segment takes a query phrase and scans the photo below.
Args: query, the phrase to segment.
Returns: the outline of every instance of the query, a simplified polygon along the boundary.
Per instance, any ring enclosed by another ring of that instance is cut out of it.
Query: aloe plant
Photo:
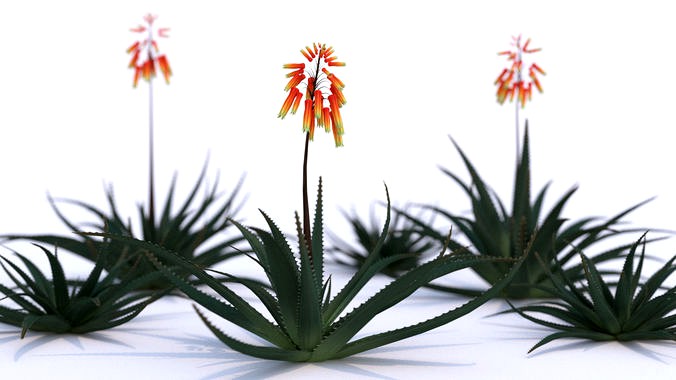
[[[124,281],[117,280],[118,272],[122,266],[113,266],[108,274],[104,274],[103,255],[96,261],[95,266],[84,281],[70,281],[66,279],[63,267],[56,253],[52,253],[44,247],[36,244],[45,254],[48,260],[52,275],[50,280],[31,260],[15,251],[19,260],[24,264],[25,270],[4,256],[0,256],[0,265],[15,285],[11,287],[0,284],[0,291],[4,296],[0,300],[11,304],[0,305],[0,322],[21,327],[21,339],[25,336],[28,330],[61,333],[84,333],[111,328],[122,324],[134,318],[149,304],[161,296],[163,292],[136,291],[162,275],[156,272]]]
[[[551,270],[558,260],[566,275],[574,279],[582,278],[584,273],[582,264],[568,265],[576,255],[575,246],[582,250],[587,250],[602,241],[639,230],[635,228],[619,228],[624,217],[648,201],[641,202],[606,220],[590,217],[568,222],[562,215],[562,210],[576,190],[575,187],[565,193],[548,212],[544,212],[543,205],[549,185],[544,186],[531,202],[528,126],[526,122],[523,148],[516,171],[514,186],[512,212],[508,212],[504,204],[483,180],[468,158],[455,141],[451,139],[462,159],[471,177],[471,183],[466,183],[447,169],[441,170],[461,187],[470,199],[472,206],[472,217],[463,216],[435,206],[424,206],[436,214],[448,219],[469,243],[472,254],[502,257],[517,257],[526,256],[524,263],[512,284],[506,287],[503,296],[510,298],[533,298],[546,297],[548,293],[540,291],[538,286],[550,284],[550,278],[532,253],[536,252]],[[472,267],[474,271],[489,284],[495,283],[511,269],[505,262],[489,262]],[[593,262],[600,263],[619,258],[632,244],[625,244],[600,252],[589,259]],[[406,214],[417,226],[422,235],[442,243],[446,237],[432,226],[416,217]],[[479,290],[436,285],[436,289],[468,295],[477,295]],[[466,246],[454,238],[449,245],[453,250]]]
[[[266,346],[254,345],[237,340],[221,330],[208,320],[204,312],[195,307],[196,312],[209,329],[225,344],[236,351],[259,358],[289,361],[321,361],[349,356],[422,333],[450,322],[470,312],[498,294],[511,279],[520,264],[508,258],[491,258],[460,254],[442,254],[397,278],[365,302],[349,312],[344,313],[357,294],[372,277],[385,267],[408,255],[396,255],[382,259],[378,254],[386,238],[390,221],[389,195],[386,221],[376,246],[363,265],[336,295],[332,295],[331,278],[325,279],[321,187],[320,183],[310,242],[306,242],[298,213],[296,219],[298,242],[298,253],[294,254],[282,232],[266,214],[261,212],[271,230],[251,229],[233,221],[251,246],[257,262],[263,269],[270,283],[271,292],[258,283],[230,275],[230,279],[248,288],[258,299],[272,317],[272,322],[234,291],[191,262],[157,245],[125,237],[94,233],[116,239],[145,250],[158,268],[183,292],[201,306],[270,343]],[[514,265],[515,270],[484,293],[463,305],[420,323],[365,337],[353,339],[358,332],[377,315],[397,304],[430,281],[455,271],[492,260],[508,261]],[[163,263],[167,263],[190,273],[216,293],[221,299],[208,295],[176,274]],[[314,255],[308,255],[310,246]]]
[[[172,180],[160,218],[156,221],[145,209],[143,205],[138,206],[139,223],[141,228],[140,238],[160,245],[175,252],[203,267],[208,267],[240,254],[233,246],[244,240],[235,234],[218,242],[214,241],[217,236],[227,235],[227,230],[233,226],[229,218],[235,217],[237,210],[235,199],[241,186],[241,182],[224,202],[219,205],[218,201],[223,197],[217,191],[218,180],[208,192],[202,201],[194,205],[197,194],[205,180],[207,164],[205,165],[195,185],[184,202],[174,211],[176,177]],[[103,242],[85,235],[74,235],[66,236],[50,235],[9,235],[4,237],[11,239],[26,239],[60,247],[86,259],[96,262],[101,261],[104,268],[109,271],[114,266],[118,267],[115,272],[121,277],[129,278],[144,275],[156,271],[155,267],[127,245],[113,240],[106,249],[108,253],[105,257],[99,257],[99,253],[103,251]],[[65,199],[61,201],[79,206],[94,215],[98,221],[80,226],[68,219],[57,206],[55,200],[50,197],[50,203],[59,219],[72,231],[78,231],[89,228],[108,233],[135,237],[131,221],[121,216],[111,188],[107,190],[106,195],[110,211],[106,212],[82,201]],[[172,285],[164,277],[160,276],[145,285],[150,289],[162,289]],[[126,260],[133,257],[137,260]]]
[[[641,281],[641,275],[645,254],[646,239],[645,235],[632,245],[623,265],[621,274],[613,292],[610,285],[602,276],[593,261],[580,252],[581,261],[587,285],[579,285],[557,264],[556,269],[559,275],[548,273],[553,287],[539,287],[544,291],[549,293],[558,300],[515,308],[510,302],[512,309],[505,312],[515,312],[531,321],[560,331],[547,335],[531,348],[530,352],[556,339],[569,338],[579,338],[597,341],[666,340],[676,341],[676,287],[664,288],[664,283],[670,275],[676,271],[675,256],[645,281]],[[549,321],[531,315],[528,313],[540,313],[559,319],[562,323]],[[633,266],[638,246],[642,247],[636,270]]]
[[[379,251],[379,255],[384,258],[400,254],[407,254],[411,256],[395,261],[382,270],[385,275],[395,276],[411,269],[421,264],[426,255],[431,252],[434,245],[428,240],[418,234],[414,224],[401,214],[396,213],[392,219],[390,227]],[[334,237],[335,243],[330,250],[336,262],[349,267],[358,268],[364,264],[376,246],[382,234],[381,227],[373,216],[368,223],[359,218],[356,214],[350,215],[343,213],[349,222],[357,241],[357,245],[351,245],[338,237]]]

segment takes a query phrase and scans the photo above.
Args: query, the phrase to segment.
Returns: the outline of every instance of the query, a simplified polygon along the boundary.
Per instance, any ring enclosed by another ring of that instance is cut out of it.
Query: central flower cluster
[[[282,68],[294,70],[285,75],[290,79],[285,88],[289,93],[278,115],[282,120],[290,110],[293,115],[297,110],[303,97],[303,92],[297,88],[301,85],[305,85],[305,92],[303,126],[303,132],[309,133],[309,139],[313,139],[315,126],[323,126],[326,132],[333,132],[334,139],[336,146],[342,146],[343,124],[340,109],[346,102],[342,90],[346,85],[332,73],[328,71],[326,67],[339,66],[345,66],[345,63],[336,61],[337,57],[333,55],[334,51],[332,47],[327,48],[325,44],[313,43],[312,47],[308,46],[300,51],[310,64],[300,63],[285,64]]]
[[[148,26],[139,25],[138,27],[130,29],[133,33],[143,33],[147,32],[147,36],[141,40],[137,41],[127,49],[127,54],[133,54],[128,67],[135,69],[133,83],[134,87],[136,87],[141,76],[144,80],[149,81],[156,76],[156,67],[158,65],[168,85],[169,78],[172,74],[168,61],[165,55],[160,53],[157,43],[153,38],[152,25],[157,16],[147,14],[144,18]],[[168,37],[167,33],[169,28],[159,28],[157,35],[164,38]]]
[[[497,100],[502,105],[508,97],[511,103],[515,98],[522,108],[525,107],[526,102],[532,100],[532,87],[535,86],[540,93],[543,91],[540,83],[537,74],[545,75],[545,73],[536,63],[532,63],[528,68],[528,76],[530,80],[523,78],[522,71],[524,66],[523,59],[523,55],[537,52],[541,50],[540,48],[529,48],[530,39],[526,40],[525,44],[521,45],[521,36],[513,37],[513,45],[517,49],[499,52],[498,55],[506,55],[508,60],[512,62],[511,67],[504,69],[494,83],[498,87],[497,92]]]

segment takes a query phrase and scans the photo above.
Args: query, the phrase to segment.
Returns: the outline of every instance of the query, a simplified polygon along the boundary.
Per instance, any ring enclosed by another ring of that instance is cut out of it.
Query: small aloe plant
[[[63,267],[56,254],[36,244],[47,255],[52,275],[50,280],[29,258],[14,252],[26,268],[25,270],[5,257],[0,255],[0,265],[14,283],[13,288],[0,284],[0,292],[4,295],[0,301],[11,301],[14,305],[0,305],[0,322],[21,327],[21,339],[25,336],[28,330],[61,333],[87,333],[93,331],[107,329],[120,325],[134,318],[149,304],[164,293],[140,292],[136,291],[162,275],[157,272],[125,281],[118,280],[116,275],[121,266],[112,267],[110,273],[105,274],[104,270],[103,259],[99,259],[85,281],[70,281],[66,279]]]
[[[515,258],[526,255],[524,264],[512,283],[505,290],[503,297],[518,299],[548,297],[547,293],[537,287],[551,283],[550,277],[533,253],[537,252],[550,269],[560,263],[566,275],[574,279],[583,278],[583,265],[568,265],[576,255],[573,245],[579,249],[584,250],[610,238],[639,230],[635,228],[620,228],[623,218],[649,200],[637,204],[604,221],[593,217],[570,221],[562,217],[562,210],[577,188],[573,188],[565,193],[546,214],[543,210],[543,205],[549,184],[542,188],[533,201],[531,195],[530,165],[528,127],[526,123],[523,147],[515,174],[512,209],[509,213],[504,204],[484,181],[460,147],[453,141],[471,177],[471,182],[467,183],[445,168],[441,170],[461,187],[470,199],[472,207],[472,216],[468,217],[434,206],[425,206],[436,214],[448,219],[471,244],[470,250],[473,254]],[[472,267],[475,272],[491,285],[500,279],[510,270],[510,266],[502,262],[490,262]],[[590,258],[596,264],[621,257],[632,244],[624,244],[599,253]],[[413,216],[406,214],[417,225],[420,233],[440,243],[447,237],[429,224]],[[439,290],[468,295],[476,295],[478,290],[453,287],[434,286]],[[465,246],[459,241],[453,239],[448,247],[457,250]]]
[[[641,282],[641,275],[645,254],[646,238],[644,234],[638,241],[633,244],[626,258],[614,292],[596,267],[593,261],[580,252],[587,285],[576,285],[575,281],[558,266],[559,276],[550,273],[552,287],[541,287],[558,300],[515,308],[510,302],[512,309],[505,312],[515,312],[533,322],[558,330],[542,339],[530,349],[528,353],[554,340],[564,338],[579,338],[597,341],[666,340],[676,341],[676,286],[665,290],[664,283],[669,276],[676,271],[675,256],[645,281]],[[535,317],[527,313],[541,313],[561,320],[563,324]],[[633,267],[638,246],[642,248],[636,269]]]
[[[270,290],[259,283],[229,275],[229,279],[246,287],[254,294],[272,317],[272,322],[235,292],[200,268],[176,254],[151,243],[125,237],[93,233],[92,235],[106,236],[147,251],[148,256],[176,287],[200,305],[221,317],[269,342],[269,346],[254,345],[240,341],[222,331],[212,323],[202,311],[195,309],[201,319],[222,342],[234,350],[259,358],[297,362],[326,360],[342,358],[420,334],[450,322],[469,313],[497,295],[512,278],[520,263],[509,259],[491,258],[462,254],[442,254],[397,278],[366,301],[349,312],[343,313],[366,283],[382,269],[408,255],[396,255],[382,259],[378,253],[386,238],[390,221],[389,195],[386,221],[375,248],[361,267],[335,296],[331,292],[331,277],[325,280],[321,186],[321,180],[310,241],[305,240],[300,220],[296,213],[298,252],[294,254],[283,234],[272,220],[262,212],[270,230],[250,229],[234,222],[252,248],[256,261],[263,269],[270,283]],[[511,261],[515,269],[484,293],[460,306],[420,323],[352,340],[354,336],[377,315],[402,301],[418,289],[433,280],[455,271],[492,260]],[[163,262],[192,274],[222,299],[207,294],[186,281]],[[313,255],[308,255],[311,246]]]
[[[392,219],[391,226],[381,247],[379,253],[381,257],[387,257],[399,254],[407,254],[411,256],[395,261],[382,270],[385,275],[395,276],[411,269],[421,264],[426,254],[432,251],[434,244],[416,232],[415,225],[402,214],[396,213]],[[338,237],[334,238],[335,242],[331,250],[337,263],[351,267],[359,268],[364,264],[376,246],[381,235],[381,228],[375,218],[371,218],[370,223],[365,222],[356,215],[345,214],[357,239],[357,244],[353,246]]]
[[[98,221],[81,226],[67,218],[56,205],[56,201],[50,198],[51,205],[59,219],[72,231],[80,231],[85,227],[94,228],[99,231],[128,236],[136,236],[163,246],[204,267],[208,267],[242,253],[232,247],[244,240],[238,236],[231,236],[216,243],[217,236],[226,234],[233,225],[229,218],[234,217],[237,212],[235,198],[238,194],[239,184],[223,204],[216,203],[222,198],[217,192],[218,181],[209,190],[202,201],[193,206],[198,193],[205,180],[206,164],[196,184],[178,210],[174,211],[175,176],[169,189],[160,219],[155,221],[140,204],[138,209],[141,232],[140,236],[134,233],[131,221],[121,216],[114,198],[112,188],[108,190],[106,194],[110,211],[107,212],[82,201],[65,199],[61,201],[78,206],[94,215]],[[91,261],[100,263],[109,271],[116,266],[115,273],[122,278],[140,277],[157,270],[154,266],[128,246],[117,241],[103,242],[85,235],[75,235],[67,236],[48,234],[44,235],[5,235],[9,239],[26,239],[59,247]],[[162,289],[172,285],[162,276],[157,276],[154,281],[147,282],[145,286],[149,289]],[[100,252],[107,252],[106,257],[100,257]]]
[[[148,204],[138,206],[138,226],[141,230],[140,238],[162,245],[205,267],[211,266],[241,253],[232,247],[243,240],[238,237],[215,242],[214,238],[233,226],[228,220],[235,217],[237,208],[234,201],[241,186],[241,181],[220,206],[223,198],[217,191],[218,180],[206,193],[201,203],[195,197],[205,181],[206,163],[195,185],[176,213],[173,209],[176,177],[174,176],[167,195],[163,210],[159,210],[159,219],[156,208],[154,165],[154,113],[153,84],[159,70],[167,84],[173,74],[167,56],[159,50],[157,38],[168,38],[169,28],[154,28],[158,15],[146,14],[143,18],[144,23],[129,30],[140,36],[126,51],[132,56],[127,67],[133,70],[133,87],[136,88],[141,78],[148,84],[149,123],[148,128]],[[97,220],[84,226],[104,232],[133,236],[131,220],[127,217],[122,217],[118,211],[111,187],[105,191],[110,210],[108,213],[90,204],[76,200],[62,200],[77,206],[94,215]],[[99,260],[98,252],[102,252],[100,242],[83,235],[78,236],[40,235],[13,235],[4,237],[10,239],[27,239],[62,248],[94,262]],[[124,265],[117,272],[121,277],[143,276],[157,269],[139,256],[137,261],[125,259],[136,255],[127,246],[118,244],[109,247],[109,254],[103,264],[106,271],[117,265]],[[79,231],[83,229],[64,216],[56,206],[54,200],[50,198],[50,202],[59,219],[72,231]],[[146,285],[149,289],[161,289],[171,285],[160,275],[157,280]]]

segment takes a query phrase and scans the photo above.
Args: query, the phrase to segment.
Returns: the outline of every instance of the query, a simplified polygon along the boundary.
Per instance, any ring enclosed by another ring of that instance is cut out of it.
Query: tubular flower
[[[147,14],[144,19],[148,26],[141,25],[135,28],[129,30],[135,33],[147,33],[147,36],[143,39],[134,43],[127,49],[127,53],[133,55],[128,66],[134,69],[133,87],[137,87],[138,81],[141,77],[145,80],[149,81],[156,76],[156,66],[159,68],[167,84],[172,73],[168,60],[164,54],[160,54],[157,43],[153,38],[153,30],[152,26],[157,16]],[[170,28],[161,28],[157,30],[157,36],[165,38],[168,37],[167,33]]]
[[[508,98],[511,103],[515,98],[522,108],[525,107],[526,102],[532,100],[532,90],[533,86],[541,93],[543,92],[541,84],[537,76],[538,74],[545,75],[545,72],[536,63],[531,63],[528,69],[528,78],[524,78],[523,71],[524,64],[522,59],[524,54],[528,54],[537,52],[541,50],[540,48],[529,48],[530,38],[522,46],[521,41],[521,36],[513,37],[513,44],[516,50],[511,50],[499,52],[498,55],[503,55],[507,56],[507,60],[512,62],[511,66],[502,70],[502,71],[494,83],[497,87],[497,101],[502,105]]]
[[[313,139],[315,126],[323,126],[326,132],[333,132],[335,145],[342,147],[343,123],[339,108],[347,103],[342,91],[346,85],[332,73],[328,71],[326,67],[336,67],[345,66],[344,62],[337,61],[333,48],[320,43],[314,43],[300,50],[302,55],[309,63],[296,63],[284,64],[282,68],[292,70],[285,75],[290,79],[285,86],[284,90],[289,92],[277,117],[284,119],[289,111],[294,115],[297,110],[304,94],[303,132],[309,134],[310,139]],[[305,86],[305,91],[298,90],[298,86]]]

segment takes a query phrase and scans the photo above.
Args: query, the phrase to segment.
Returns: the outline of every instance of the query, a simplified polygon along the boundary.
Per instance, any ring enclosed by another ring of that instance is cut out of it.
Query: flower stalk
[[[138,27],[130,29],[133,33],[143,33],[147,32],[146,38],[136,42],[126,50],[128,54],[132,54],[132,58],[129,64],[129,68],[134,68],[134,73],[133,86],[136,88],[141,77],[148,82],[149,94],[149,198],[148,212],[149,220],[155,222],[154,157],[154,112],[152,79],[156,76],[156,68],[158,65],[167,84],[169,84],[169,77],[173,75],[167,59],[164,54],[160,54],[158,46],[153,36],[153,23],[158,17],[154,15],[148,14],[143,18],[147,25],[139,25]],[[158,37],[167,38],[168,28],[160,28],[157,32]],[[153,239],[156,237],[149,237]]]
[[[343,82],[327,69],[327,67],[340,66],[345,66],[344,62],[336,61],[337,57],[333,55],[334,49],[320,43],[313,43],[312,47],[307,46],[299,52],[310,62],[306,71],[306,63],[297,63],[285,64],[282,68],[294,70],[285,75],[290,79],[284,89],[289,92],[277,117],[284,119],[289,111],[295,115],[304,94],[297,87],[305,84],[305,97],[302,130],[306,134],[304,149],[302,186],[303,216],[303,235],[306,242],[310,242],[312,233],[310,225],[310,215],[307,184],[307,171],[309,147],[309,142],[313,140],[316,126],[324,127],[325,132],[332,132],[336,147],[343,146],[342,137],[344,132],[341,114],[339,109],[346,103],[342,90],[345,86]],[[308,246],[309,256],[312,260],[312,248]]]
[[[520,131],[519,108],[524,108],[527,102],[532,100],[533,86],[541,93],[543,92],[541,84],[537,76],[538,74],[545,75],[545,72],[535,62],[531,63],[528,69],[528,79],[524,79],[522,71],[524,66],[523,58],[524,54],[529,54],[539,52],[542,48],[529,48],[530,40],[529,38],[522,46],[521,41],[521,35],[517,37],[513,37],[512,45],[516,48],[513,50],[502,51],[497,54],[507,56],[507,60],[512,62],[510,67],[504,69],[494,83],[498,87],[496,94],[498,103],[503,104],[508,98],[510,102],[515,101],[516,141],[517,164],[519,160],[520,144]]]

